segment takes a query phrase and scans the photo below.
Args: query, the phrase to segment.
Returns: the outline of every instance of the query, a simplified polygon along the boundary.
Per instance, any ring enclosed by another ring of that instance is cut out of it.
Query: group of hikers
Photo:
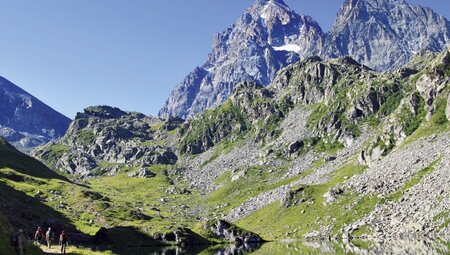
[[[48,249],[51,249],[54,238],[54,232],[50,226],[46,232],[39,226],[36,231],[34,236],[34,240],[37,245],[46,245]],[[10,243],[15,249],[17,255],[23,255],[24,251],[23,246],[24,246],[25,238],[24,233],[21,228],[17,233],[13,233],[11,237]],[[59,242],[61,254],[66,254],[66,250],[68,243],[68,235],[63,230],[59,236]]]

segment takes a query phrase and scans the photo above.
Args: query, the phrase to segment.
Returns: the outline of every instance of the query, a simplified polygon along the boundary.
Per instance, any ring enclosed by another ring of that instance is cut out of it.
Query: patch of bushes
[[[77,133],[77,138],[76,138],[79,143],[84,144],[92,144],[94,142],[95,138],[95,134],[93,132],[86,130],[82,130]]]
[[[418,98],[419,100],[416,113],[411,112],[411,110],[405,105],[403,106],[399,115],[399,120],[403,127],[403,132],[404,130],[405,135],[409,136],[415,132],[419,127],[423,120],[426,114],[424,106],[425,106],[425,104],[424,99],[417,93],[419,92],[415,92],[414,96]]]
[[[65,145],[61,144],[54,144],[49,147],[49,150],[41,157],[50,163],[54,163],[58,161],[63,155],[69,151],[69,147]]]
[[[329,113],[330,109],[325,104],[321,103],[319,103],[315,108],[309,117],[307,123],[307,127],[312,128],[316,127],[321,120]]]

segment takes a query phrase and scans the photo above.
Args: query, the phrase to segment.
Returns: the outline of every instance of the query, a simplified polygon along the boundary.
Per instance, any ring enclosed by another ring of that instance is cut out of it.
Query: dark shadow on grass
[[[59,180],[82,187],[86,188],[90,188],[89,186],[82,184],[78,184],[59,174],[55,171],[49,168],[38,160],[23,153],[19,151],[14,147],[7,142],[0,136],[0,168],[10,168],[20,173],[34,177],[38,178],[53,179]]]
[[[74,237],[74,242],[89,242],[91,237],[83,234],[76,230],[76,229],[72,222],[61,213],[41,202],[37,198],[31,197],[20,191],[16,190],[2,182],[0,177],[0,213],[6,217],[12,226],[16,229],[24,229],[25,237],[31,240],[38,225],[45,228],[51,227],[54,229],[55,236],[64,230]]]
[[[51,179],[58,179],[62,181],[71,182],[71,181],[55,172],[50,169],[42,163],[34,158],[27,155],[19,151],[7,142],[2,138],[0,138],[0,168],[4,168],[7,167],[16,170],[16,171],[33,177]]]

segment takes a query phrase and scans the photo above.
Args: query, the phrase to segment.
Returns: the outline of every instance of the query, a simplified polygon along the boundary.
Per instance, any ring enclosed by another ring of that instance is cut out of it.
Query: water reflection
[[[157,247],[135,248],[125,248],[121,249],[116,247],[113,252],[114,254],[123,255],[133,254],[134,255],[183,255],[187,254],[200,255],[233,255],[250,254],[259,249],[263,245],[255,243],[256,244],[234,245],[217,245],[201,246],[201,245],[186,247]],[[104,251],[109,249],[98,249]]]
[[[333,241],[313,242],[305,241],[301,242],[297,241],[286,241],[267,243],[261,246],[261,248],[250,254],[359,254],[363,255],[380,254],[450,254],[450,242],[443,240],[407,240],[385,241],[373,241],[353,240],[343,242]]]
[[[186,248],[178,247],[171,247],[126,249],[122,251],[115,251],[120,255],[124,254],[145,255],[180,255],[184,254],[203,255],[246,255],[248,254],[261,255],[310,254],[359,254],[364,255],[393,254],[397,254],[401,255],[406,254],[450,254],[450,242],[442,239],[434,240],[407,240],[385,241],[370,241],[354,240],[342,242],[340,241],[320,241],[315,242],[307,241],[290,240],[260,244],[243,245],[239,246],[233,245],[195,246]]]

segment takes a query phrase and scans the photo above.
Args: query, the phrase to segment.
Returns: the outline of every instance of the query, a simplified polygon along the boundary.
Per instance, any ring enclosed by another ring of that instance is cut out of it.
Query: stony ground
[[[344,186],[361,194],[375,193],[382,197],[387,197],[402,186],[421,170],[429,166],[433,162],[438,162],[430,173],[424,176],[419,183],[406,190],[399,201],[389,201],[376,207],[372,213],[356,224],[371,226],[376,237],[381,238],[388,236],[410,236],[416,234],[420,236],[436,233],[449,234],[449,228],[439,228],[445,219],[436,219],[436,215],[450,211],[450,137],[449,132],[441,135],[429,137],[399,148],[386,157],[376,163],[363,174],[350,179]]]
[[[190,158],[185,161],[186,165],[186,170],[183,172],[186,179],[191,183],[191,187],[201,189],[206,189],[211,191],[217,188],[214,182],[215,179],[227,171],[235,171],[241,169],[245,169],[251,166],[258,165],[260,161],[259,158],[259,152],[258,145],[251,141],[245,141],[243,145],[237,146],[231,151],[225,154],[221,154],[218,158],[208,163],[208,161],[218,148],[211,150],[199,155]]]
[[[253,212],[266,206],[269,204],[282,199],[288,191],[289,191],[294,187],[300,184],[319,184],[325,182],[327,179],[327,174],[331,173],[349,162],[349,157],[353,156],[370,137],[368,132],[366,130],[359,138],[354,141],[353,145],[345,148],[337,153],[336,160],[327,162],[322,166],[316,169],[310,174],[299,180],[266,192],[264,192],[255,197],[253,197],[246,201],[241,205],[235,208],[226,216],[226,220],[235,221],[241,218],[249,215]],[[301,174],[311,168],[311,165],[315,159],[320,158],[320,156],[310,152],[296,159],[290,167],[287,177]]]

